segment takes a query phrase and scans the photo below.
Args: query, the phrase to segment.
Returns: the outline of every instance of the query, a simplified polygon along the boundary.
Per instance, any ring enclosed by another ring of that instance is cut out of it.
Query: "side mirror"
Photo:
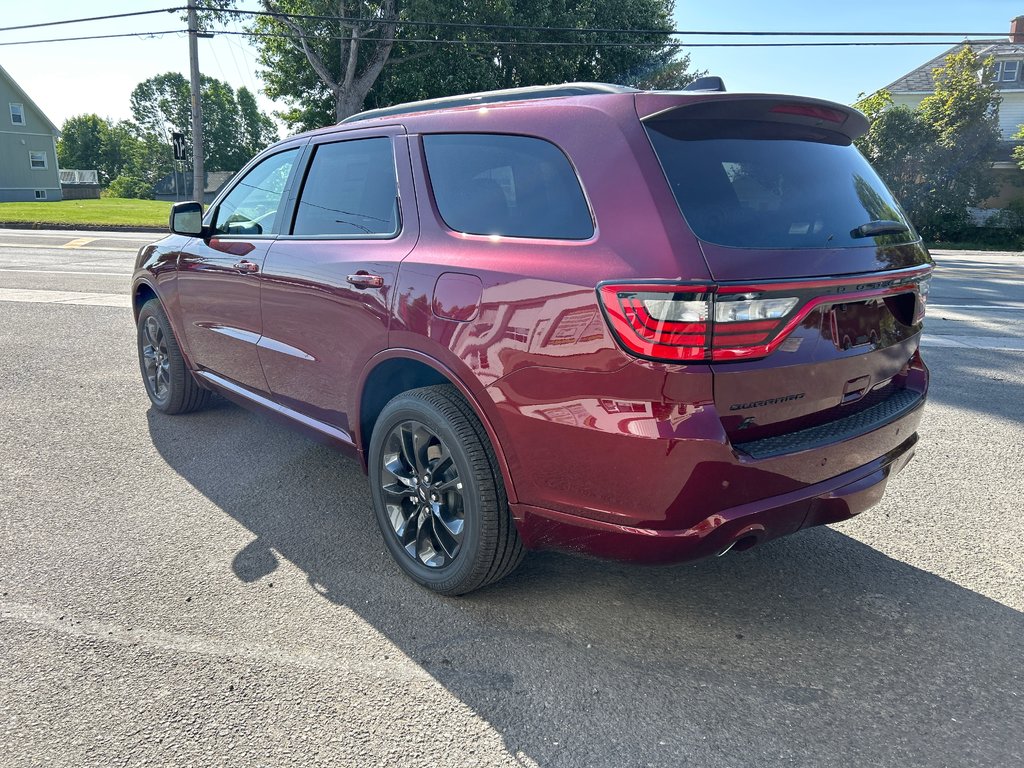
[[[202,222],[203,210],[202,204],[194,201],[174,203],[171,208],[169,219],[169,228],[172,233],[196,237],[203,235],[203,226]]]

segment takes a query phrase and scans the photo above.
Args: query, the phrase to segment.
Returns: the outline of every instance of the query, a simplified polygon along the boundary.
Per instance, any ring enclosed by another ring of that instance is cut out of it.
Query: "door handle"
[[[247,273],[254,273],[259,271],[259,267],[258,263],[252,262],[247,260],[243,260],[234,264],[233,268],[239,271]]]
[[[384,280],[382,276],[361,272],[362,273],[352,274],[346,277],[346,281],[358,288],[381,288],[384,284]]]

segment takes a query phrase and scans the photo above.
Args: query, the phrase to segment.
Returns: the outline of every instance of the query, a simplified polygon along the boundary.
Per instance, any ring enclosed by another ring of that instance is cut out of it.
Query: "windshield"
[[[691,229],[701,240],[729,247],[793,249],[902,244],[918,239],[896,201],[861,154],[844,137],[819,131],[810,137],[804,129],[746,121],[676,120],[647,124],[647,130],[680,209]]]

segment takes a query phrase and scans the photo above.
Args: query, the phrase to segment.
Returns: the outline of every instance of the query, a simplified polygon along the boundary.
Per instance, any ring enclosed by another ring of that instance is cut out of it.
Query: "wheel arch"
[[[387,402],[402,392],[420,387],[446,383],[454,386],[471,408],[483,427],[496,456],[510,503],[518,502],[505,453],[495,431],[480,402],[469,387],[447,366],[426,354],[410,349],[391,349],[372,358],[363,369],[358,385],[358,416],[353,426],[356,442],[366,470],[370,437],[376,421]]]
[[[138,321],[139,313],[143,305],[148,301],[154,298],[162,302],[163,301],[153,286],[148,281],[140,280],[135,283],[132,292],[132,309],[134,318],[136,322]]]

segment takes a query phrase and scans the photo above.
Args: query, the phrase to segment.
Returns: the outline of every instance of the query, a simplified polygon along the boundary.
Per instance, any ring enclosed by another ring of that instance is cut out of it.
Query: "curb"
[[[48,230],[97,231],[137,232],[158,235],[166,234],[166,232],[157,228],[129,225],[82,223],[35,222],[15,221],[0,221],[0,228],[7,229]]]

